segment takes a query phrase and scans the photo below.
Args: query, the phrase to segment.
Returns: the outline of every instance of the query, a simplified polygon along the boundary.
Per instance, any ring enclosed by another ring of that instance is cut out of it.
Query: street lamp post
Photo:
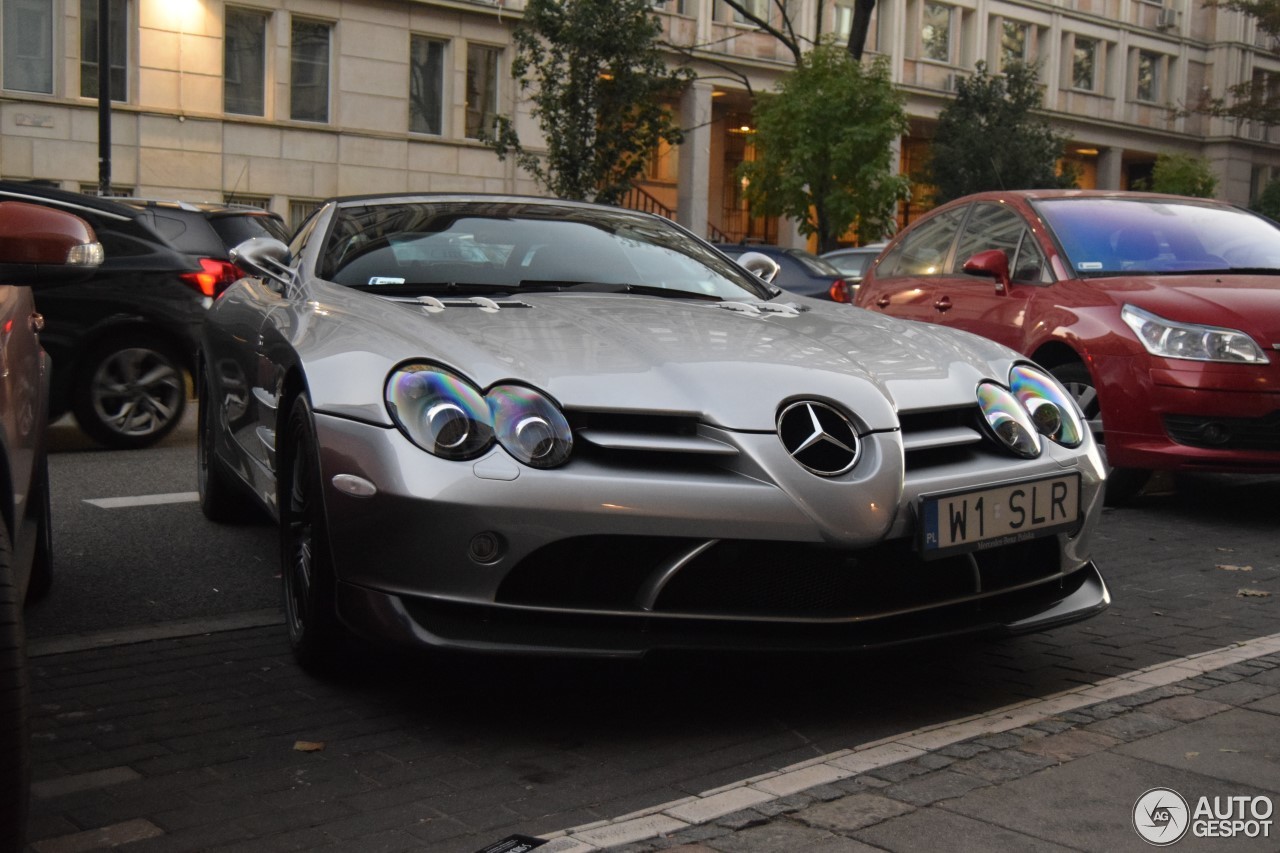
[[[110,0],[98,0],[98,29],[97,33],[98,53],[98,64],[99,172],[98,189],[100,197],[111,195],[111,96],[110,73],[111,68],[110,45]]]

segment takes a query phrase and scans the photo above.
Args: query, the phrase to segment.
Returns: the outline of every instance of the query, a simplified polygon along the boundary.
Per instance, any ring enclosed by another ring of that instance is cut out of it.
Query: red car
[[[1225,202],[1132,192],[1046,190],[979,193],[940,206],[899,234],[864,279],[855,299],[858,306],[898,317],[953,326],[1002,342],[1044,365],[1071,390],[1100,439],[1113,470],[1108,482],[1108,501],[1115,504],[1139,492],[1152,469],[1280,472],[1280,227],[1268,219]]]

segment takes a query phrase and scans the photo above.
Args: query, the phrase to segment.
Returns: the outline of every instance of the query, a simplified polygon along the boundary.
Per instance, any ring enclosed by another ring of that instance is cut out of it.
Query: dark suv
[[[41,341],[51,358],[50,416],[56,417],[70,410],[85,433],[106,447],[141,448],[162,439],[181,420],[186,404],[200,325],[211,299],[239,276],[229,262],[228,248],[249,236],[286,234],[280,217],[252,207],[99,198],[31,184],[0,182],[0,198],[41,204],[79,215],[90,223],[104,247],[107,258],[94,276],[85,282],[41,290],[36,303],[46,322]]]

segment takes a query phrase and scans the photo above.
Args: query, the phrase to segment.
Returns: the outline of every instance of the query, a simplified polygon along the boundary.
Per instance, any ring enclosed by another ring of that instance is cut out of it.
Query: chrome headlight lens
[[[1267,356],[1253,339],[1243,332],[1227,328],[1174,322],[1132,305],[1125,305],[1121,312],[1122,319],[1133,330],[1144,347],[1150,354],[1161,357],[1199,361],[1262,364],[1269,363]]]
[[[1046,373],[1026,365],[1017,365],[1010,372],[1010,389],[1028,412],[1037,432],[1066,447],[1078,447],[1085,436],[1085,427],[1082,415],[1074,400],[1058,382]]]
[[[1026,458],[1036,458],[1041,452],[1040,435],[1031,415],[1021,401],[1009,390],[993,382],[981,382],[977,390],[977,396],[986,427],[999,443],[1017,455]]]
[[[448,459],[466,459],[478,456],[490,446],[494,437],[488,403],[480,392],[459,376],[437,366],[425,364],[409,364],[395,371],[387,382],[386,397],[388,409],[395,423],[415,444],[433,454]]]
[[[494,429],[499,443],[519,461],[536,468],[549,468],[558,466],[567,460],[572,449],[572,432],[566,419],[557,406],[542,394],[530,388],[513,385],[500,385],[491,389],[486,396],[492,414]]]
[[[386,387],[386,403],[393,421],[417,446],[445,459],[460,460],[478,457],[491,447],[495,439],[518,461],[535,468],[553,468],[567,461],[572,449],[572,431],[565,417],[556,404],[545,395],[529,387],[508,384],[495,386],[484,394],[465,379],[446,369],[432,364],[418,363],[403,366],[391,374]]]

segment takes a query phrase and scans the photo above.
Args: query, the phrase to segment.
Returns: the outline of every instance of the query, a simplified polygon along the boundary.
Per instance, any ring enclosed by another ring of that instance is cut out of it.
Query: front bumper
[[[448,462],[421,451],[393,429],[317,414],[329,543],[339,584],[339,615],[356,632],[415,645],[625,657],[660,648],[856,648],[985,630],[1034,630],[1094,614],[1107,605],[1106,590],[1088,554],[1101,507],[1101,461],[1095,451],[1053,447],[1037,460],[1024,460],[975,447],[907,453],[898,432],[868,436],[858,468],[844,479],[815,478],[789,458],[775,434],[719,432],[717,440],[735,445],[738,455],[675,459],[638,454],[624,458],[583,453],[562,469],[544,472],[519,466],[499,449],[473,462]],[[980,485],[1058,476],[1074,470],[1081,480],[1080,528],[974,553],[924,561],[914,547],[916,498]],[[332,484],[337,475],[354,475],[376,485],[376,495],[356,498]]]

